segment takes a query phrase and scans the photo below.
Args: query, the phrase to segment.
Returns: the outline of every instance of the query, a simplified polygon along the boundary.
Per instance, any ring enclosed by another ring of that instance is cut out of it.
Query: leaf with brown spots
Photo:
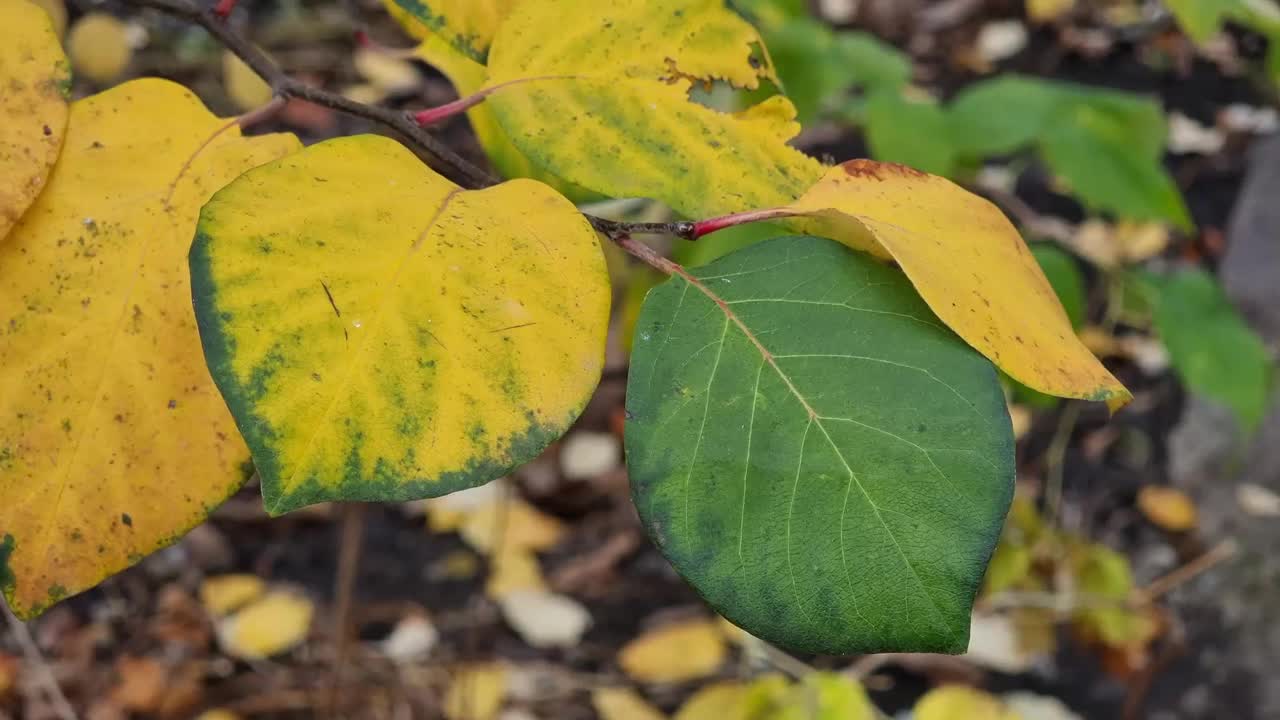
[[[5,28],[5,39],[0,44],[0,178],[0,239],[4,238],[41,191],[61,147],[67,116],[67,96],[70,80],[70,69],[48,14],[38,6],[24,0],[0,0],[0,27]]]
[[[29,618],[62,597],[84,590],[179,537],[242,484],[248,454],[206,370],[191,306],[186,258],[200,205],[219,187],[247,169],[297,149],[298,141],[291,134],[241,138],[236,124],[212,115],[192,93],[169,81],[137,80],[72,104],[64,147],[45,189],[0,247],[0,540],[0,585],[14,613]]]

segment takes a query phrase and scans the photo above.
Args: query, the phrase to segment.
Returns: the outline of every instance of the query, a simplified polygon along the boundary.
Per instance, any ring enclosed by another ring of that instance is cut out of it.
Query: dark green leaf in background
[[[949,139],[946,113],[937,103],[927,99],[919,100],[905,97],[898,88],[872,92],[864,107],[867,139],[874,157],[879,160],[904,164],[922,171],[946,177],[952,175],[956,159],[953,145]]]
[[[719,612],[749,632],[790,649],[837,654],[891,650],[960,652],[966,648],[971,607],[1011,498],[1014,469],[1011,427],[993,366],[938,322],[901,273],[826,239],[779,238],[751,246],[694,271],[695,283],[676,275],[649,293],[637,325],[627,396],[626,448],[635,501],[649,534],[672,563]]]

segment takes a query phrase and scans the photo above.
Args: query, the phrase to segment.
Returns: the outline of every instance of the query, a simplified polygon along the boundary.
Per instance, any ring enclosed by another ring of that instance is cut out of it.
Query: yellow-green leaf
[[[599,241],[586,220],[562,197],[534,181],[517,180],[480,191],[464,191],[424,166],[411,152],[387,138],[368,135],[331,140],[245,174],[218,193],[204,208],[191,257],[195,304],[208,364],[252,452],[268,511],[278,514],[323,500],[406,500],[440,495],[488,482],[536,456],[577,417],[600,378],[609,305],[609,284]]]
[[[392,17],[413,37],[424,40],[433,35],[437,35],[456,50],[473,60],[483,63],[496,32],[515,4],[517,0],[383,0],[384,5]]]
[[[997,698],[985,692],[970,687],[958,685],[946,685],[927,692],[915,706],[913,716],[918,720],[1020,720],[1020,715],[1005,705]]]
[[[128,27],[124,22],[105,12],[90,12],[76,21],[67,37],[67,51],[78,74],[100,84],[105,84],[114,80],[124,72],[130,63],[133,51],[130,44]]]
[[[647,197],[661,200],[690,218],[783,204],[794,199],[822,175],[823,166],[785,144],[798,130],[793,106],[777,95],[739,114],[722,113],[691,101],[688,94],[695,84],[722,82],[750,90],[777,79],[757,31],[717,0],[629,0],[606,3],[582,3],[575,0],[548,0],[518,4],[495,36],[488,61],[487,102],[511,140],[533,163],[573,183],[611,197]]]
[[[24,0],[0,0],[0,27],[6,28],[6,40],[0,44],[0,129],[0,216],[0,241],[4,238],[41,191],[61,147],[66,123],[70,69],[48,14],[38,6]]]
[[[191,309],[186,258],[199,208],[216,188],[248,169],[299,147],[291,134],[242,139],[236,126],[211,114],[190,91],[168,81],[147,79],[130,82],[71,105],[64,148],[44,191],[0,247],[0,523],[0,583],[13,611],[28,618],[62,597],[83,590],[176,539],[240,486],[247,454],[205,366]]]
[[[894,164],[855,159],[834,168],[784,211],[811,218],[810,232],[840,241],[851,247],[896,260],[925,301],[944,323],[1013,378],[1034,389],[1058,396],[1104,401],[1114,408],[1125,404],[1132,396],[1078,340],[1066,312],[1019,233],[997,207],[947,180]]]
[[[467,116],[478,139],[497,171],[505,178],[531,178],[552,186],[574,202],[588,202],[601,197],[597,194],[568,182],[532,163],[512,142],[496,119],[491,106],[484,102],[467,109]],[[449,79],[460,96],[468,96],[482,89],[487,79],[487,70],[484,66],[462,53],[439,36],[427,33],[415,51],[415,55],[435,67]]]

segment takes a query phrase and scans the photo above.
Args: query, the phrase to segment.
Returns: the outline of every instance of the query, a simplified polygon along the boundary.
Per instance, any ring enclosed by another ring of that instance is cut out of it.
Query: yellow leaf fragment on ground
[[[496,543],[537,551],[547,550],[556,545],[563,536],[565,531],[563,523],[554,517],[542,512],[520,498],[511,498],[478,509],[468,514],[460,528],[461,537],[477,551],[486,554],[493,552]]]
[[[128,27],[124,22],[105,12],[92,12],[80,18],[72,27],[67,39],[67,51],[77,73],[100,84],[108,83],[120,76],[129,65],[132,55]]]
[[[5,39],[0,45],[0,142],[0,244],[39,194],[46,182],[62,145],[68,112],[67,98],[70,88],[70,69],[48,15],[37,6],[23,0],[0,0],[0,27],[5,28]]]
[[[200,206],[219,187],[251,167],[293,151],[299,144],[291,134],[242,138],[237,127],[211,114],[189,90],[165,80],[144,78],[72,104],[64,147],[45,189],[0,248],[0,326],[8,329],[0,348],[0,474],[0,584],[15,614],[30,618],[55,601],[85,589],[177,539],[244,483],[247,452],[209,375],[191,309],[187,255]]]
[[[666,720],[665,714],[644,700],[640,695],[630,688],[616,687],[600,687],[592,690],[591,699],[593,707],[602,720]]]
[[[194,303],[208,365],[254,456],[266,509],[274,515],[330,500],[403,501],[438,496],[492,481],[537,456],[577,418],[600,379],[611,296],[599,238],[575,207],[545,185],[519,179],[481,190],[466,191],[426,167],[412,152],[388,137],[361,135],[328,140],[244,174],[217,192],[203,209],[190,256]],[[518,537],[521,517],[515,517],[510,531]]]
[[[314,611],[313,602],[302,596],[288,591],[272,591],[220,622],[218,629],[218,636],[223,650],[233,657],[246,660],[263,659],[284,653],[306,640]]]
[[[714,620],[697,619],[668,624],[646,632],[631,641],[621,649],[618,658],[619,664],[628,675],[639,681],[653,683],[676,683],[708,676],[714,673],[724,661],[727,654],[725,637]]]
[[[268,103],[273,97],[272,88],[230,50],[224,50],[222,56],[222,75],[224,87],[228,96],[241,111],[248,111],[256,109]]]
[[[1028,18],[1032,21],[1038,23],[1048,22],[1059,18],[1073,10],[1077,0],[1027,0],[1026,7]]]
[[[851,247],[895,259],[932,310],[957,334],[1012,377],[1035,390],[1064,397],[1106,401],[1113,409],[1126,403],[1132,396],[1078,340],[1059,300],[1015,227],[996,206],[945,179],[891,163],[856,159],[830,169],[824,178],[783,210],[810,218],[812,233],[837,240]]]
[[[20,670],[22,665],[21,660],[17,657],[0,652],[0,701],[4,701],[11,693],[17,685],[19,681]]]
[[[508,481],[503,477],[492,482],[424,501],[429,531],[439,533],[458,531],[471,514],[487,506],[500,502],[512,492]]]
[[[203,712],[194,719],[197,720],[241,720],[241,716],[229,710],[220,708],[214,708]]]
[[[672,720],[728,720],[732,718],[744,718],[748,691],[747,686],[737,682],[720,682],[704,686],[695,692],[680,708]]]
[[[503,703],[507,693],[508,671],[502,664],[491,663],[465,666],[453,673],[452,681],[444,699],[443,712],[447,720],[494,720]]]
[[[546,586],[537,557],[527,548],[508,544],[504,544],[501,550],[490,555],[490,571],[485,587],[485,593],[492,599],[499,600],[512,592],[545,590]]]
[[[1155,485],[1147,485],[1140,490],[1137,497],[1137,505],[1145,517],[1160,528],[1173,532],[1183,532],[1193,529],[1198,523],[1198,514],[1196,505],[1187,494],[1175,488]]]
[[[507,624],[531,646],[537,648],[562,647],[575,647],[592,623],[591,615],[583,605],[571,597],[542,590],[518,590],[506,594],[498,601]]]
[[[216,617],[222,617],[240,608],[261,596],[265,590],[265,584],[259,576],[248,574],[229,574],[207,578],[200,584],[199,593],[201,603],[210,614]]]
[[[1022,720],[1019,716],[994,696],[974,688],[958,685],[946,685],[927,692],[917,703],[913,712],[913,720]]]

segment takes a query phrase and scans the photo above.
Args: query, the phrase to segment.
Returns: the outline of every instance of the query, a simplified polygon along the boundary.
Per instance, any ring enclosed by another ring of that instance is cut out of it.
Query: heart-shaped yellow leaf
[[[70,75],[70,68],[48,14],[38,6],[24,0],[0,0],[0,27],[5,27],[5,40],[0,43],[0,240],[4,239],[43,188],[61,147],[66,123]]]
[[[253,454],[268,511],[277,514],[326,499],[400,501],[440,495],[488,482],[536,456],[576,418],[599,381],[609,307],[609,282],[598,238],[573,205],[544,185],[521,179],[483,190],[466,192],[424,166],[412,153],[390,139],[368,135],[331,140],[248,173],[219,192],[204,208],[191,258],[195,305],[209,366]]]
[[[291,134],[242,139],[235,124],[214,116],[188,90],[168,81],[144,78],[72,104],[63,149],[45,189],[0,247],[0,586],[15,613],[28,618],[59,598],[85,589],[178,538],[243,483],[247,453],[206,369],[191,308],[186,258],[200,206],[217,188],[251,167],[297,149],[298,141]]]
[[[576,0],[546,0],[517,4],[499,30],[489,51],[486,102],[514,145],[535,164],[565,180],[610,197],[646,197],[661,200],[688,217],[703,217],[790,202],[822,176],[822,165],[785,144],[799,129],[791,103],[777,95],[739,114],[719,112],[689,99],[693,87],[720,82],[750,90],[777,81],[758,32],[719,0],[627,0],[586,4]]]
[[[809,232],[897,261],[923,299],[944,323],[1013,378],[1041,392],[1059,396],[1104,401],[1116,409],[1132,397],[1079,340],[1058,298],[1017,230],[997,207],[948,180],[899,165],[858,159],[833,168],[797,200],[781,209],[782,214],[809,217]]]

